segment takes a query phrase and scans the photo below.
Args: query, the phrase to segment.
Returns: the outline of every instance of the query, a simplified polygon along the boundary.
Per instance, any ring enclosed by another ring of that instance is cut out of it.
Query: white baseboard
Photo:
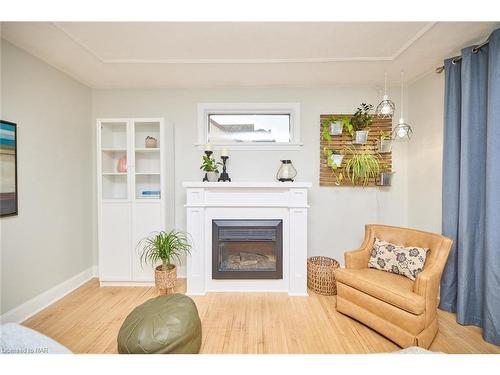
[[[155,282],[154,280],[150,281],[126,281],[100,280],[100,287],[153,287],[155,286]],[[178,275],[178,279],[185,279],[185,277],[179,276]]]
[[[100,281],[100,287],[154,287],[155,285],[154,281]]]
[[[0,316],[0,322],[5,323],[9,322],[20,323],[47,307],[71,292],[92,278],[97,276],[97,266],[92,266],[86,270],[68,279],[46,291],[18,306],[8,311]]]

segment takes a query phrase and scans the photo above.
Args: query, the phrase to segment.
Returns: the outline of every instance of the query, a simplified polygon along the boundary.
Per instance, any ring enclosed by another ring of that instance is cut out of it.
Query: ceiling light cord
[[[401,71],[401,111],[400,118],[404,118],[404,71]]]
[[[387,95],[387,72],[384,72],[384,95]]]

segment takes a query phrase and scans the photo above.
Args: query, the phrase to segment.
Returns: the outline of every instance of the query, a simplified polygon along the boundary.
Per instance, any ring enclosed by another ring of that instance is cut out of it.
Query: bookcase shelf
[[[149,152],[147,153],[159,152],[160,150],[160,148],[136,148],[135,151],[138,152]]]

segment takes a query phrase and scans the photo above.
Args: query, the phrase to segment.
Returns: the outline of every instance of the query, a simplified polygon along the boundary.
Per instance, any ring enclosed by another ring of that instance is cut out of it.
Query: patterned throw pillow
[[[406,247],[389,243],[376,238],[368,264],[368,268],[374,268],[389,272],[398,274],[407,277],[412,280],[415,280],[417,275],[423,270],[428,250],[428,248],[411,247]]]

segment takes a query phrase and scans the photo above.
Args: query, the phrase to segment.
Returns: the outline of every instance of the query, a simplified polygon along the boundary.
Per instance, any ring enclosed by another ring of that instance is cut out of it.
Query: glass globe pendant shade
[[[382,118],[392,118],[393,115],[395,110],[395,106],[394,102],[389,99],[388,95],[384,95],[382,100],[379,104],[376,109],[376,113],[377,117]]]
[[[410,139],[412,135],[412,130],[410,125],[406,123],[404,119],[402,117],[399,121],[398,125],[394,128],[393,133],[393,140],[396,141],[405,141]]]

